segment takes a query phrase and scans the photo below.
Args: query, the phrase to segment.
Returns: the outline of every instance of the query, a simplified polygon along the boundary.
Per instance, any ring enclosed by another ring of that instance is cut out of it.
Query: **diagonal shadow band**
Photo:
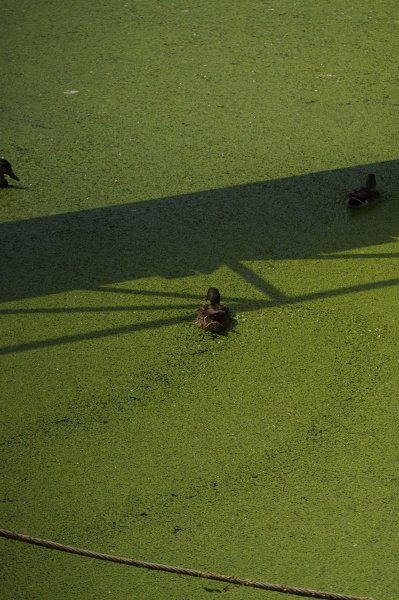
[[[267,296],[276,303],[280,303],[290,299],[275,286],[261,277],[251,269],[246,266],[241,262],[237,262],[237,265],[230,264],[230,268],[236,273],[249,282],[254,287]]]
[[[192,310],[192,305],[182,304],[179,305],[171,304],[169,305],[155,305],[111,306],[106,306],[86,307],[82,306],[76,307],[49,307],[27,308],[12,308],[0,309],[0,315],[29,315],[52,314],[73,314],[110,312],[114,313],[119,312],[129,312],[152,311],[158,312],[167,310],[180,309]]]
[[[177,292],[164,291],[160,290],[137,290],[129,288],[123,288],[108,286],[103,286],[97,287],[88,288],[88,291],[92,291],[108,293],[125,294],[131,295],[150,296],[172,298],[170,297],[189,299],[198,300],[198,295],[194,294]]]
[[[182,316],[165,319],[160,319],[150,322],[134,324],[95,331],[50,339],[33,342],[19,344],[0,348],[0,354],[6,354],[38,349],[84,341],[91,339],[100,339],[106,337],[118,335],[130,334],[136,331],[147,329],[155,329],[164,326],[171,325],[190,320],[186,317],[180,317]]]
[[[386,259],[399,258],[399,253],[393,253],[387,252],[389,253],[359,253],[343,254],[344,255],[337,254],[327,255],[323,255],[316,257],[319,259],[376,259],[381,258]]]
[[[4,223],[0,224],[0,239],[2,258],[0,268],[0,302],[36,297],[78,289],[96,290],[122,282],[147,277],[179,278],[200,274],[210,274],[224,264],[245,278],[244,261],[286,259],[326,258],[326,255],[391,242],[398,236],[399,205],[388,201],[394,195],[399,161],[389,162],[365,165],[199,192],[178,196],[133,202],[125,199],[123,203],[94,209]],[[344,205],[345,191],[361,183],[368,171],[374,172],[385,189],[386,202],[370,211],[348,212]],[[253,284],[274,299],[283,298],[280,291],[253,279]]]
[[[151,322],[133,324],[91,332],[76,334],[69,336],[63,336],[56,338],[7,346],[0,348],[0,355],[2,355],[79,342],[92,339],[100,339],[109,336],[131,334],[137,331],[156,328],[173,325],[193,320],[193,316],[179,316],[171,318],[155,320]],[[328,298],[340,296],[352,293],[359,293],[377,289],[381,289],[399,285],[399,278],[387,280],[317,292],[313,292],[285,298],[283,302],[271,300],[243,300],[242,304],[234,303],[231,307],[233,311],[251,311],[285,305],[302,303],[324,298]],[[56,309],[57,312],[69,312],[69,309]],[[43,310],[43,312],[47,311],[52,312],[52,308]],[[26,309],[28,313],[29,314],[30,309]]]

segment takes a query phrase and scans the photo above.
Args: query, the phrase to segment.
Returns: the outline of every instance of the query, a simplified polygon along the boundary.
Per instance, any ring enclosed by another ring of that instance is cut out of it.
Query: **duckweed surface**
[[[21,183],[0,191],[2,446],[1,523],[4,528],[110,553],[274,582],[390,600],[397,598],[398,490],[398,243],[397,161],[399,14],[394,0],[335,2],[140,0],[16,2],[2,0],[1,154],[9,159]],[[276,598],[276,594],[102,563],[0,539],[3,599],[207,599],[213,590],[235,599]],[[235,314],[235,326],[226,336],[212,337],[193,325],[195,311],[209,286],[217,286]],[[349,213],[344,206],[345,192],[361,184],[368,172],[376,173],[385,201],[373,210]]]

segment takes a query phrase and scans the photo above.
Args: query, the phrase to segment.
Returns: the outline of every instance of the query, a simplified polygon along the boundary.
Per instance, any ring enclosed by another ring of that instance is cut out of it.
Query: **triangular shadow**
[[[102,286],[157,275],[167,278],[181,277],[199,273],[212,273],[221,265],[226,265],[241,275],[245,275],[242,261],[313,258],[390,242],[398,235],[398,205],[390,200],[394,197],[399,161],[390,161],[267,181],[164,198],[124,203],[107,207],[0,224],[0,238],[2,250],[0,298],[2,302],[57,293],[74,289],[97,289]],[[363,181],[367,172],[374,172],[384,187],[386,201],[375,209],[349,212],[344,205],[345,192]],[[277,291],[268,290],[266,281],[262,283],[265,292],[276,298]]]

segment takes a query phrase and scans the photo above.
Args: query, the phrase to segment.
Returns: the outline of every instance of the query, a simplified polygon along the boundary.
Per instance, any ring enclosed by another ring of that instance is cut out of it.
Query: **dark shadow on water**
[[[396,200],[397,174],[399,170],[399,160],[367,165],[158,199],[131,203],[127,202],[102,208],[0,224],[1,261],[0,280],[0,301],[5,302],[79,289],[112,293],[137,295],[148,293],[131,289],[121,289],[114,284],[157,275],[166,278],[178,278],[201,273],[211,275],[220,265],[225,265],[265,295],[262,307],[288,302],[302,302],[321,296],[314,292],[295,298],[290,297],[245,265],[245,261],[285,259],[358,259],[396,257],[398,253],[344,253],[352,250],[392,242],[398,235],[399,204]],[[363,183],[367,172],[375,172],[386,201],[373,209],[349,212],[344,203],[346,191]],[[199,295],[161,291],[148,291],[149,296],[186,299],[188,311],[198,303],[204,290],[199,290]],[[355,287],[323,293],[324,297],[357,291]],[[260,306],[250,297],[242,309],[250,310]],[[69,341],[97,336],[94,332],[70,337]],[[398,284],[395,278],[389,282],[371,283],[370,287]],[[170,319],[154,320],[154,327],[169,323]],[[121,328],[127,332],[137,329],[138,324]],[[162,306],[146,306],[148,310],[163,310]],[[239,307],[243,303],[237,298],[233,301]],[[108,335],[118,333],[112,329],[107,329]],[[66,343],[67,338],[59,338],[58,343]],[[107,310],[124,310],[111,306]]]
[[[130,324],[125,326],[118,327],[106,328],[101,330],[69,335],[50,339],[40,340],[32,342],[17,344],[0,348],[0,354],[6,354],[61,345],[92,339],[99,339],[110,336],[117,335],[130,334],[143,329],[156,329],[163,326],[172,325],[177,323],[190,321],[187,317],[183,318],[181,316],[173,318],[159,319],[150,322]]]
[[[173,305],[173,309],[185,309],[185,316],[157,319],[151,322],[137,323],[119,327],[107,328],[101,330],[49,339],[0,347],[0,355],[65,344],[92,339],[96,339],[114,335],[130,334],[136,331],[147,329],[152,329],[190,321],[194,324],[193,303],[186,305]],[[312,292],[295,296],[291,296],[283,302],[270,300],[256,300],[225,297],[234,315],[234,311],[249,311],[269,308],[283,304],[297,304],[323,298],[334,297],[375,289],[381,289],[399,285],[399,278],[333,289],[321,292]],[[0,309],[0,315],[25,315],[75,313],[132,311],[143,310],[166,310],[172,306],[166,307],[154,306],[136,307],[138,306],[124,307],[113,306],[105,307],[61,307],[14,309]],[[233,325],[225,335],[236,333],[235,328],[238,322],[233,317]]]
[[[177,278],[199,273],[212,273],[221,265],[227,265],[242,276],[246,276],[243,261],[260,260],[313,258],[366,246],[387,243],[397,236],[399,205],[395,201],[395,190],[399,161],[383,163],[325,172],[153,200],[122,204],[95,209],[0,224],[1,255],[0,302],[57,293],[74,289],[95,289],[103,286],[155,275],[167,278]],[[369,171],[377,173],[377,181],[384,185],[388,200],[373,209],[349,212],[344,205],[345,192],[360,183]],[[283,294],[260,279],[255,286],[274,299]]]

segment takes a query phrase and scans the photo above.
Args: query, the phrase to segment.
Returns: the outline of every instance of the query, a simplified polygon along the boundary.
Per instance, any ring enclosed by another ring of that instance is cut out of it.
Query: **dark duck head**
[[[220,302],[220,293],[218,289],[212,287],[208,289],[208,290],[206,298],[210,303],[211,304],[219,304]]]

